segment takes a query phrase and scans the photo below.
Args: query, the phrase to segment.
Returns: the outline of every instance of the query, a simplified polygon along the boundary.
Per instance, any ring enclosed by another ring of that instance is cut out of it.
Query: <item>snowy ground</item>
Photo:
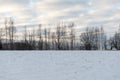
[[[34,51],[28,52],[30,51],[18,52],[11,52],[7,51],[9,52],[0,52],[0,80],[120,80],[120,52],[118,51],[102,51],[104,52],[96,51],[70,51],[66,51],[64,52],[60,51],[54,52],[56,51],[41,51],[43,52]]]

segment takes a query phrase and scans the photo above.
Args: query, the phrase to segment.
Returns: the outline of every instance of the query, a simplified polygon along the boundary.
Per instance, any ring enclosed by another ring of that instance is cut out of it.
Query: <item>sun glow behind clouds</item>
[[[4,7],[0,9],[2,11],[0,12],[6,13],[10,12],[14,9],[8,7]]]
[[[14,7],[9,7],[11,6],[7,7],[9,6],[4,6],[0,7],[0,14],[3,14],[2,15],[2,17],[11,17],[12,16],[11,13],[12,12],[14,11]],[[0,15],[0,16],[1,16],[1,15]]]

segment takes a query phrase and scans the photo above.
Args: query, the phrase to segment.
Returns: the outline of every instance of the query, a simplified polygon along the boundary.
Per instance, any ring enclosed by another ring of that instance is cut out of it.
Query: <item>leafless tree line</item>
[[[113,49],[120,50],[120,29],[115,33],[113,37],[108,38],[105,33],[103,27],[87,27],[85,31],[80,34],[76,34],[75,28],[75,24],[71,22],[72,23],[66,24],[68,25],[61,23],[57,24],[54,30],[54,32],[51,27],[47,28],[40,24],[38,25],[38,29],[32,29],[32,31],[28,31],[27,28],[29,26],[24,26],[24,29],[22,33],[22,39],[19,41],[17,41],[17,38],[20,36],[16,37],[17,29],[15,25],[14,20],[11,18],[7,19],[7,17],[5,20],[4,27],[0,28],[0,49],[3,50],[111,50]],[[44,29],[42,28],[44,27]],[[77,37],[78,36],[80,37]]]

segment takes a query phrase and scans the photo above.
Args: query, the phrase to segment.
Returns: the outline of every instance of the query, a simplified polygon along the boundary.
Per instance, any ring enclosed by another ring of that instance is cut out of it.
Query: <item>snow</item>
[[[6,52],[2,51],[0,53],[0,80],[120,80],[120,52],[118,51],[4,51]]]

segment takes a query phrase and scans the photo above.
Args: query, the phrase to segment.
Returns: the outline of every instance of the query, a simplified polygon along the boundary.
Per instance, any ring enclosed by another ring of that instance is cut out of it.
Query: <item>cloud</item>
[[[84,27],[91,25],[102,25],[106,24],[107,26],[111,26],[111,24],[115,24],[118,25],[120,20],[120,15],[119,17],[120,11],[120,1],[118,0],[82,0],[4,0],[0,0],[0,18],[9,17],[11,16],[15,18],[16,24],[22,25],[27,24],[29,25],[43,23],[43,24],[52,23],[56,23],[60,21],[66,21],[75,22],[76,26],[76,29]],[[2,20],[0,23],[2,24]],[[110,28],[109,30],[111,30]]]

